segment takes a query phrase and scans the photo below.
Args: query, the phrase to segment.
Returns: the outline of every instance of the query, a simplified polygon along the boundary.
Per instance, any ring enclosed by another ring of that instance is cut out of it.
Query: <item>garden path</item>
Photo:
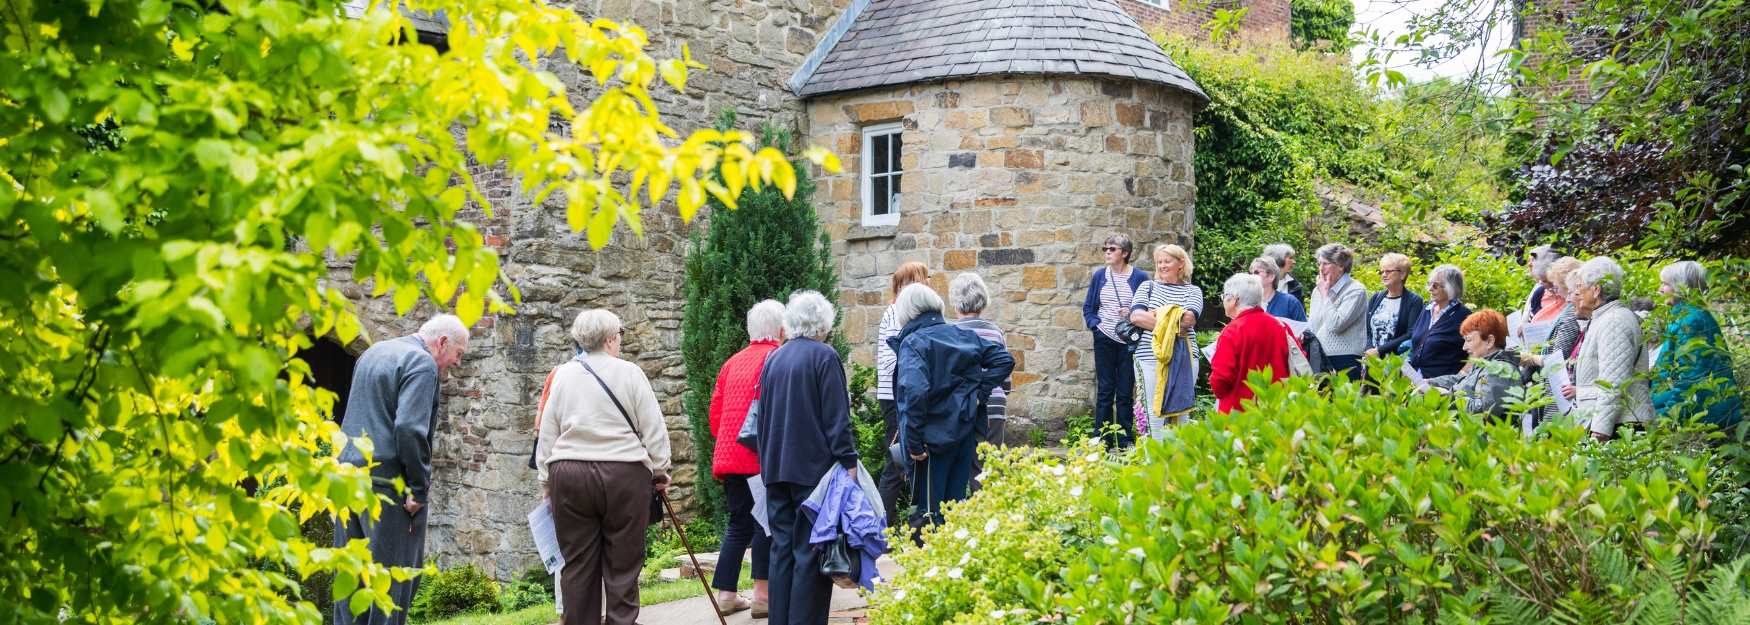
[[[639,619],[640,625],[703,625],[715,622],[710,601],[701,594],[687,599],[643,607]],[[848,625],[866,623],[865,611],[869,602],[856,591],[834,587],[829,625]],[[765,619],[753,620],[750,612],[745,610],[725,617],[729,625],[765,623]],[[890,577],[898,572],[898,566],[888,557],[883,557],[877,563],[884,577]]]

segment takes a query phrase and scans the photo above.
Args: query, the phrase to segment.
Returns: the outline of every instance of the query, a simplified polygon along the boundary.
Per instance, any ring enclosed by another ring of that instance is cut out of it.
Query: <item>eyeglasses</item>
[[[1103,251],[1108,252],[1113,252],[1121,250],[1116,246],[1107,246],[1103,248]]]
[[[1388,275],[1394,273],[1402,273],[1405,271],[1401,269],[1381,269],[1379,273],[1383,276]]]
[[[1439,283],[1431,283],[1427,285],[1430,290],[1439,289],[1444,290],[1444,286]]]

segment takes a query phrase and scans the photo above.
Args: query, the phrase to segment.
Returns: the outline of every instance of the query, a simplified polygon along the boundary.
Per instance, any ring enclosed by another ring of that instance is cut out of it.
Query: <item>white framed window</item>
[[[902,172],[901,160],[903,148],[902,125],[898,123],[887,123],[864,127],[862,133],[861,174],[862,224],[866,226],[898,225]]]
[[[1146,5],[1165,10],[1170,10],[1170,3],[1166,0],[1133,0],[1141,4]]]

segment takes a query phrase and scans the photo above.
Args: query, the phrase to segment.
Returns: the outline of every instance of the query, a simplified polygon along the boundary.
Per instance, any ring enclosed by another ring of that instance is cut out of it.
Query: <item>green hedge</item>
[[[873,623],[1380,623],[1491,622],[1587,622],[1588,613],[1622,623],[1637,610],[1659,610],[1666,598],[1682,606],[1750,610],[1741,564],[1709,572],[1721,522],[1704,511],[1711,497],[1736,487],[1708,467],[1718,458],[1705,446],[1620,472],[1629,444],[1590,444],[1577,429],[1552,426],[1529,440],[1508,427],[1484,425],[1441,395],[1414,395],[1404,379],[1392,376],[1376,394],[1343,380],[1322,395],[1303,380],[1263,388],[1254,409],[1175,429],[1164,442],[1147,441],[1121,463],[1085,448],[1060,461],[1018,451],[987,460],[992,483],[971,500],[948,511],[948,523],[926,535],[927,549],[902,547],[896,557],[905,572],[873,598]]]

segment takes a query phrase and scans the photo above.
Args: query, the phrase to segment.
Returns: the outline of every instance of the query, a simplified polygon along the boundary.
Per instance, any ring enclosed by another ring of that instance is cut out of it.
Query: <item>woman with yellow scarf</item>
[[[1131,314],[1131,322],[1146,331],[1138,344],[1135,359],[1143,389],[1137,396],[1143,402],[1150,435],[1158,439],[1164,432],[1165,425],[1183,423],[1193,406],[1198,354],[1194,329],[1203,308],[1203,294],[1200,288],[1190,283],[1192,275],[1192,261],[1187,251],[1177,244],[1162,244],[1154,249],[1155,278],[1138,288]]]

